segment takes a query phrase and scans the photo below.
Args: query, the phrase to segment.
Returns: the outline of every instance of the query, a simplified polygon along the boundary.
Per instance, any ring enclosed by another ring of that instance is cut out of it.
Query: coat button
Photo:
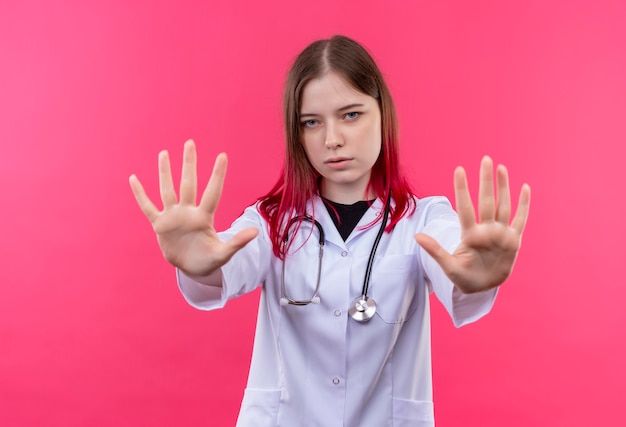
[[[341,316],[342,313],[341,310],[338,309],[334,311],[334,315],[337,317]]]
[[[337,378],[334,378],[332,381],[334,385],[338,385],[340,382],[341,381]]]
[[[342,257],[346,257],[348,254],[348,252],[347,251],[343,251],[341,254]]]

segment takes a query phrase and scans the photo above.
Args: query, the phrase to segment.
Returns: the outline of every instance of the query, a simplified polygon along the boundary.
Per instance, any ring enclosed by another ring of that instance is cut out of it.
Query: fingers
[[[495,219],[495,199],[494,190],[493,167],[493,163],[490,157],[484,156],[481,162],[478,201],[478,213],[480,222],[490,221]]]
[[[530,202],[530,195],[531,193],[529,184],[524,184],[521,191],[518,205],[516,213],[510,226],[515,229],[520,235],[522,234],[526,224],[529,212]]]
[[[158,158],[159,162],[159,175],[160,193],[164,208],[171,207],[177,203],[177,197],[174,189],[168,151],[161,151]]]
[[[197,194],[197,156],[194,142],[191,139],[186,141],[184,146],[182,170],[180,186],[180,202],[183,204],[191,204],[195,205]]]
[[[502,165],[498,165],[496,172],[497,198],[498,198],[496,215],[495,217],[496,221],[500,222],[506,225],[508,225],[510,217],[511,211],[510,188],[509,190],[508,173],[506,167]]]
[[[225,153],[220,153],[216,158],[212,174],[202,196],[200,203],[200,207],[212,215],[214,214],[218,206],[222,191],[227,168],[227,158]]]
[[[150,222],[154,222],[159,213],[158,209],[151,201],[146,194],[144,189],[142,185],[138,179],[134,174],[129,177],[129,182],[134,195],[137,202],[139,206],[142,211],[150,221]]]
[[[465,172],[462,167],[457,167],[454,174],[455,200],[457,212],[463,230],[467,230],[474,226],[476,222],[474,207],[472,203]]]
[[[481,160],[478,205],[478,216],[481,223],[495,220],[508,226],[511,215],[511,199],[508,172],[504,165],[498,165],[496,172],[495,186],[497,190],[497,195],[494,189],[493,162],[488,155]],[[455,171],[455,190],[457,211],[463,230],[467,230],[476,223],[476,220],[464,170],[459,166]],[[522,189],[518,210],[511,226],[521,233],[525,225],[529,210],[530,194],[530,187],[526,184]]]

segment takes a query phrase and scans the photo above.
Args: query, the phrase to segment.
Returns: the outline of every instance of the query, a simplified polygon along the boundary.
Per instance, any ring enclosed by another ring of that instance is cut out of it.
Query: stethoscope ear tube
[[[281,306],[293,305],[302,306],[310,304],[320,304],[320,298],[318,295],[320,284],[323,256],[323,252],[325,241],[325,237],[323,229],[319,222],[307,216],[301,217],[294,217],[288,223],[284,239],[284,244],[287,245],[288,241],[288,232],[292,225],[298,222],[299,220],[308,222],[314,225],[318,229],[319,235],[319,258],[316,284],[314,292],[311,298],[307,300],[295,300],[288,295],[285,285],[285,263],[283,260],[282,269],[281,288],[283,296],[280,298],[279,302]]]
[[[285,297],[280,298],[279,302],[281,306],[286,306],[290,304],[295,305],[301,305],[299,306],[310,304],[308,303],[316,304],[320,304],[321,301],[319,296],[315,296],[310,299],[311,300],[307,300],[301,301],[291,300]]]

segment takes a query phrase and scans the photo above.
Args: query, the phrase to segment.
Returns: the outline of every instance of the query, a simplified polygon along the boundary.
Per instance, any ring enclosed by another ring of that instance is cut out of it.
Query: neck
[[[370,189],[366,191],[367,187],[343,185],[340,186],[336,185],[328,185],[324,179],[320,184],[320,195],[330,201],[342,204],[350,205],[360,201],[367,201],[376,199],[374,192]]]

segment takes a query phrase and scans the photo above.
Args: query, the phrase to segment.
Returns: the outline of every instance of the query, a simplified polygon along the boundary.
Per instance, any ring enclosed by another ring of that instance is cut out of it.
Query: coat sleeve
[[[211,286],[200,283],[177,269],[176,273],[179,288],[185,299],[191,306],[203,310],[212,310],[222,308],[229,300],[250,292],[263,284],[268,271],[271,259],[273,255],[267,232],[266,224],[258,212],[255,205],[246,209],[242,215],[232,225],[228,230],[218,233],[220,239],[224,241],[229,239],[241,230],[252,226],[259,230],[258,236],[240,250],[221,268],[222,276],[222,287]]]
[[[420,247],[419,251],[420,259],[425,275],[430,287],[430,291],[435,293],[450,315],[455,326],[459,327],[478,320],[490,311],[494,303],[498,288],[472,294],[465,294],[458,290],[441,269],[437,262]],[[445,197],[435,197],[424,208],[422,227],[422,232],[432,237],[446,250],[450,253],[454,252],[460,241],[461,230],[458,217]]]

